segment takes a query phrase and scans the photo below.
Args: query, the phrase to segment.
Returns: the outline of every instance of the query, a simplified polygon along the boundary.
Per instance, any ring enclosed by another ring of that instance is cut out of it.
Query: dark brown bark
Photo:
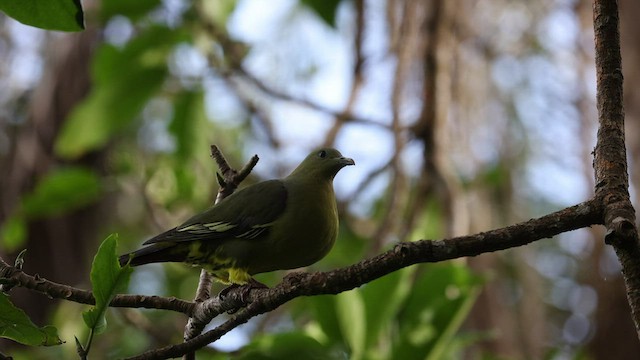
[[[612,358],[624,360],[634,360],[640,352],[640,343],[636,334],[633,321],[629,316],[630,310],[624,291],[624,280],[621,275],[603,274],[600,270],[600,265],[606,256],[604,244],[597,244],[591,260],[593,265],[587,280],[596,290],[598,294],[598,307],[595,314],[595,333],[589,345],[589,349],[595,359],[605,359]],[[640,22],[636,21],[640,13],[640,2],[633,0],[620,0],[620,33],[623,74],[625,79],[624,90],[624,99],[626,142],[629,153],[631,183],[638,189],[640,185],[640,93],[636,84],[640,81],[640,68],[634,65],[640,63]],[[631,199],[636,204],[640,203],[639,197],[640,193],[636,192],[635,198]],[[591,12],[590,5],[585,11]],[[589,19],[589,27],[593,26]]]
[[[594,163],[596,190],[596,197],[604,207],[604,223],[607,230],[604,239],[606,243],[613,246],[621,264],[627,290],[627,295],[636,327],[636,332],[640,332],[640,244],[635,223],[635,212],[629,197],[624,128],[623,91],[623,80],[620,50],[619,23],[617,0],[595,0],[594,5],[595,54],[597,78],[597,102],[599,125],[596,147],[594,151]]]

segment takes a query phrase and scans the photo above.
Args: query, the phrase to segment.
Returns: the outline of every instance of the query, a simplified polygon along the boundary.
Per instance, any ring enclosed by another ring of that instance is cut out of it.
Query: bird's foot
[[[245,307],[248,303],[249,297],[251,290],[256,289],[263,289],[268,288],[268,286],[252,278],[247,283],[242,285],[238,284],[233,284],[221,290],[217,297],[222,301],[233,292],[238,292],[238,296],[240,301],[242,305],[236,308],[227,311],[228,314],[233,314],[237,312],[241,307]]]

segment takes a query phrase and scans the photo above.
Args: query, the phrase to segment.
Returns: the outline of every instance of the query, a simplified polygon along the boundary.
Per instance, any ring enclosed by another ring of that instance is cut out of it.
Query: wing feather
[[[162,242],[182,242],[200,240],[218,240],[235,238],[252,239],[258,239],[266,236],[271,226],[282,214],[285,210],[287,202],[287,191],[282,181],[278,180],[269,180],[249,186],[238,191],[202,213],[194,216],[181,225],[146,241],[144,245]]]

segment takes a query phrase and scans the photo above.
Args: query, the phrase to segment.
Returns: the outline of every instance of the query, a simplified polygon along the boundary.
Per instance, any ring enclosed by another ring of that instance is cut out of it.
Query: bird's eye
[[[328,153],[324,150],[322,150],[318,152],[318,156],[321,158],[325,158],[327,154]]]

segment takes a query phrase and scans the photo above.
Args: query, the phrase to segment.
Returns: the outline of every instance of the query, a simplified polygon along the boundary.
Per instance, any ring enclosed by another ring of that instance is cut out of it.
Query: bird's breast
[[[338,234],[338,217],[336,201],[332,187],[330,183],[328,188],[320,188],[308,187],[315,190],[310,192],[297,188],[288,189],[288,196],[287,207],[281,220],[271,229],[269,249],[263,249],[262,254],[254,254],[250,273],[265,272],[269,271],[291,269],[308,266],[322,259],[332,248]]]

